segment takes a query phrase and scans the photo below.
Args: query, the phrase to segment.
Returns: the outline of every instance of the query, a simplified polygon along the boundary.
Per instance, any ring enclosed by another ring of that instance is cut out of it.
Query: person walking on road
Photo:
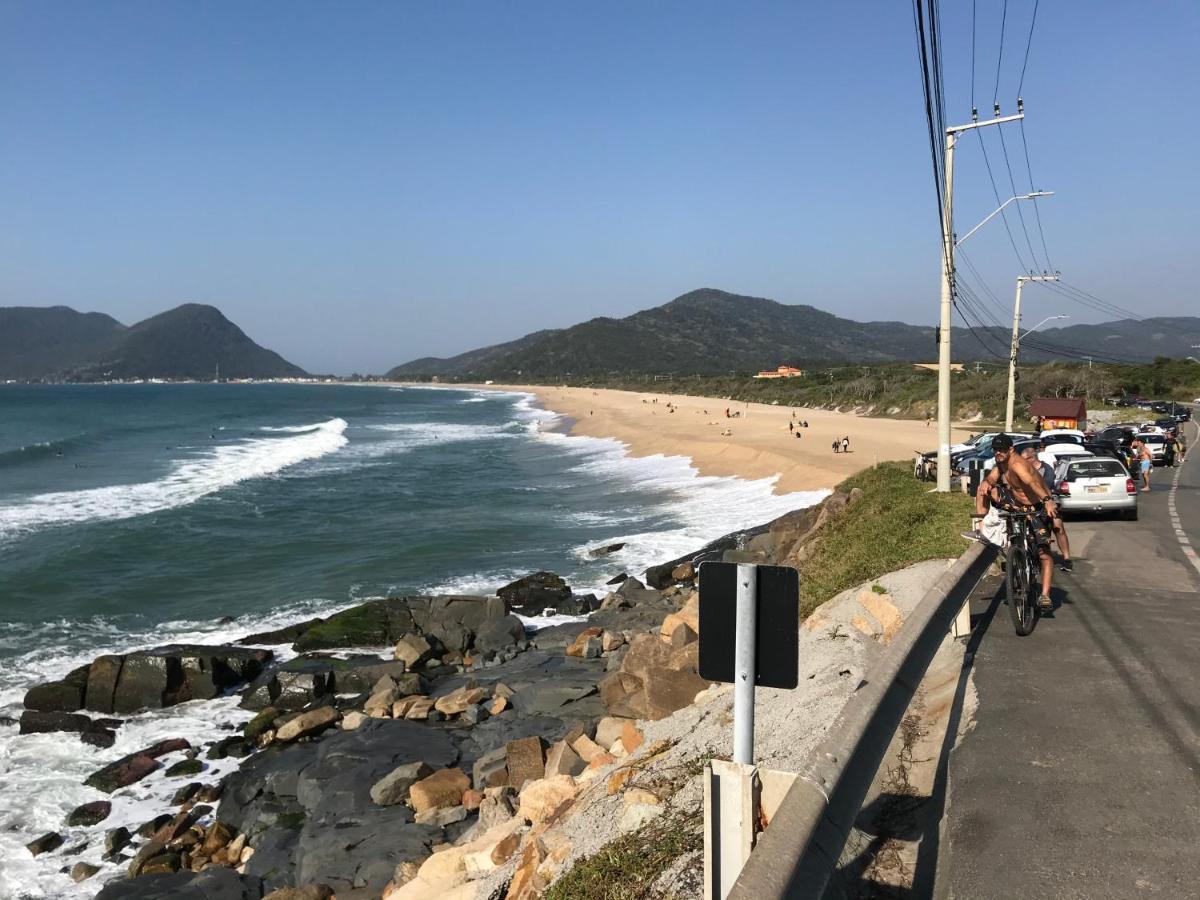
[[[1131,445],[1131,449],[1137,462],[1144,485],[1141,490],[1145,492],[1150,492],[1150,478],[1153,465],[1153,456],[1144,441],[1135,438]]]
[[[1051,521],[1055,541],[1059,548],[1061,559],[1058,567],[1065,572],[1073,572],[1073,564],[1070,553],[1068,538],[1062,518],[1057,510]],[[1054,472],[1048,464],[1038,458],[1036,448],[1031,445],[1025,447],[1021,454],[1040,475],[1047,494],[1052,494],[1054,486]]]

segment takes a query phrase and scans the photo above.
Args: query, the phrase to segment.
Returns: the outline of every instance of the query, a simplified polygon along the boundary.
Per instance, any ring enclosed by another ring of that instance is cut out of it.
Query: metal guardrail
[[[975,543],[940,577],[903,626],[881,659],[864,677],[863,683],[846,703],[821,742],[810,754],[770,825],[762,834],[729,895],[729,900],[821,900],[892,737],[928,667],[964,602],[995,556],[996,547]]]

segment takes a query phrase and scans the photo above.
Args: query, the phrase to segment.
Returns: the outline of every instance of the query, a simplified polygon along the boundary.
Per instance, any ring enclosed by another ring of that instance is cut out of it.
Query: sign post
[[[705,900],[725,900],[751,852],[763,819],[772,816],[793,778],[790,774],[758,770],[754,765],[754,712],[756,686],[794,689],[798,682],[799,598],[798,574],[794,568],[748,564],[705,562],[700,567],[700,623],[699,674],[706,679],[733,684],[734,735],[732,761],[713,760],[706,768],[704,788],[705,808]]]

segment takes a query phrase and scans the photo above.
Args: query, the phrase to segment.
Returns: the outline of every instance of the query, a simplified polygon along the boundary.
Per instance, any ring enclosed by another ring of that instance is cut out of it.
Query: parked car
[[[1118,512],[1123,518],[1134,520],[1138,518],[1137,489],[1128,470],[1120,461],[1105,457],[1093,457],[1085,459],[1071,459],[1060,463],[1055,470],[1055,493],[1060,510],[1064,512]]]

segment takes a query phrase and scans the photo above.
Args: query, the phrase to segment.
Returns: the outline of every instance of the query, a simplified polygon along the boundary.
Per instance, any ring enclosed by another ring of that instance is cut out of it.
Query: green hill
[[[666,304],[619,319],[600,317],[566,329],[541,331],[513,341],[443,359],[427,357],[397,366],[386,374],[391,378],[520,379],[577,375],[652,373],[692,375],[753,371],[785,364],[800,366],[836,362],[932,361],[936,355],[934,327],[895,322],[860,322],[804,305],[784,305],[768,299],[737,295],[714,289],[700,289],[683,295]],[[1084,353],[1106,354],[1141,362],[1160,356],[1186,356],[1192,343],[1200,343],[1200,318],[1175,318],[1075,326],[1039,332],[1037,340],[1046,347]],[[1006,358],[1010,337],[1008,328],[954,329],[952,337],[956,362]],[[1022,358],[1031,362],[1055,358],[1054,354],[1031,346],[1022,350]]]
[[[37,308],[21,307],[0,308],[0,378],[21,380],[86,381],[126,378],[212,378],[219,364],[221,377],[256,378],[303,376],[305,371],[253,341],[215,307],[197,304],[185,304],[128,327],[100,313],[81,313],[66,307]]]

